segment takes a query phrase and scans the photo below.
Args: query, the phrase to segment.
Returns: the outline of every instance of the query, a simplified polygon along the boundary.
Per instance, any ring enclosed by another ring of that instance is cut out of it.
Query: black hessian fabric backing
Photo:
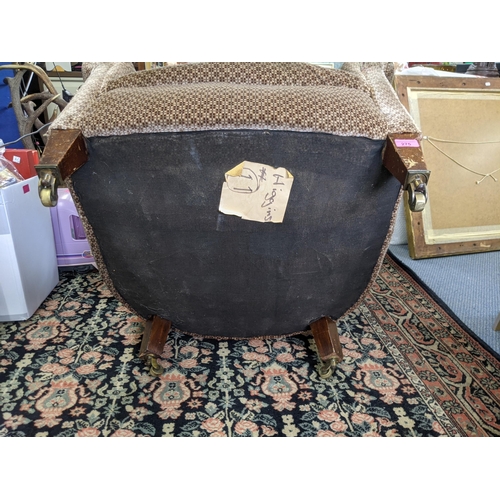
[[[288,334],[306,329],[309,323],[325,315],[337,318],[356,302],[368,284],[384,243],[400,185],[381,164],[381,154],[385,141],[302,132],[250,130],[144,134],[92,138],[88,140],[89,160],[72,178],[74,188],[99,245],[103,259],[115,287],[126,302],[145,318],[156,315],[169,319],[177,329],[201,335],[225,337],[258,337]],[[294,179],[283,223],[260,223],[221,213],[218,209],[225,172],[246,160],[289,169]]]

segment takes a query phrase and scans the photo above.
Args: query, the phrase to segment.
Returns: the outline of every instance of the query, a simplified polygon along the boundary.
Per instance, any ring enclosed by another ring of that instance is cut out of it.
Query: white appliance
[[[50,210],[42,205],[38,193],[38,177],[33,177],[22,182],[0,189],[0,321],[18,321],[29,319],[51,292],[59,281],[56,253]]]

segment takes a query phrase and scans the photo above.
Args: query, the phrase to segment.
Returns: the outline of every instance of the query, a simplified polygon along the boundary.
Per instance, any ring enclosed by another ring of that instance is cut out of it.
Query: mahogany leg
[[[322,378],[328,378],[332,375],[336,365],[342,361],[343,357],[342,347],[341,346],[336,322],[328,317],[323,317],[310,324],[312,332],[318,351],[319,356],[322,363],[319,373]]]
[[[155,316],[147,322],[146,329],[143,335],[139,356],[150,368],[150,374],[153,376],[160,376],[163,372],[163,368],[158,364],[157,359],[162,354],[164,346],[166,342],[168,334],[171,328],[171,321]]]

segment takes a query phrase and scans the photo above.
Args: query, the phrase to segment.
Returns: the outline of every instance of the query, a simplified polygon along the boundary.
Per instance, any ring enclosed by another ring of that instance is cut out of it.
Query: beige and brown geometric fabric
[[[350,64],[350,70],[336,70],[305,63],[196,63],[136,72],[131,63],[88,63],[84,65],[86,84],[75,96],[62,114],[53,123],[52,128],[65,129],[80,128],[86,137],[121,135],[140,133],[175,132],[209,130],[258,129],[329,133],[342,136],[358,136],[384,140],[389,132],[413,132],[416,128],[411,118],[399,102],[395,93],[385,75],[383,65],[378,63],[359,65]]]
[[[279,62],[245,62],[241,63],[227,62],[219,62],[217,63],[198,63],[159,68],[151,71],[139,72],[109,83],[104,90],[109,91],[119,88],[129,87],[205,83],[230,83],[242,85],[269,85],[292,86],[339,86],[357,89],[369,93],[370,89],[364,81],[345,72],[330,69],[307,63]]]

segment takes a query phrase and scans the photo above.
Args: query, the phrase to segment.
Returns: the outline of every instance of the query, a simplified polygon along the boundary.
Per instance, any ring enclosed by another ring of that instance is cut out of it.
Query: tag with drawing
[[[281,167],[276,168],[268,165],[244,161],[226,173],[222,189],[219,210],[225,214],[238,216],[246,220],[252,220],[260,222],[268,222],[279,223],[283,222],[284,217],[294,177],[289,171]]]

